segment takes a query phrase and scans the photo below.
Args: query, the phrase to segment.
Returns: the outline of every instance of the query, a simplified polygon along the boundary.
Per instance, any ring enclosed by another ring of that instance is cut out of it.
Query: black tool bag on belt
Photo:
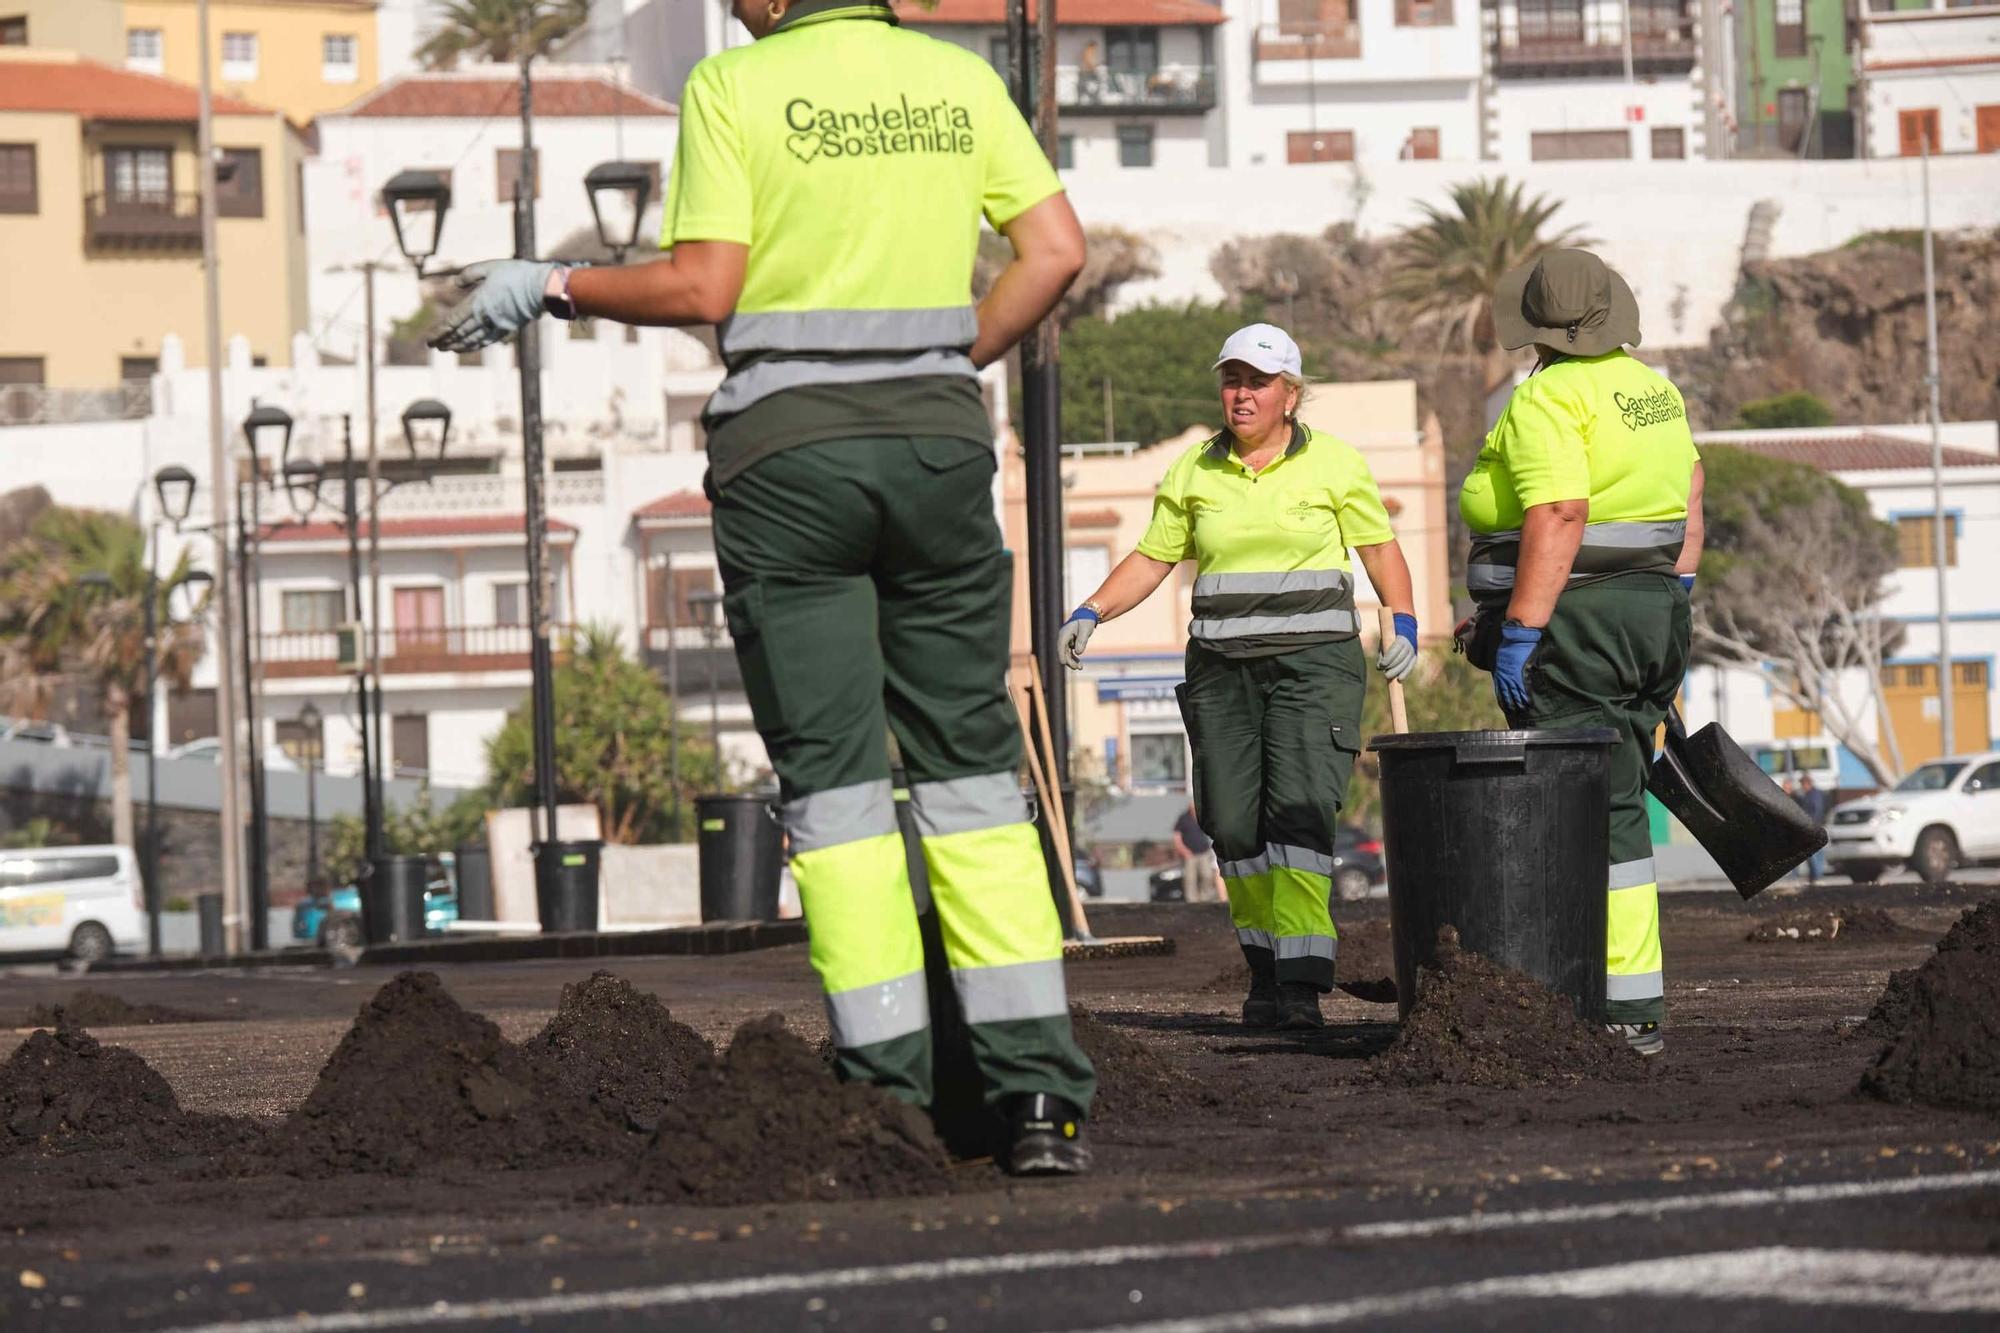
[[[1506,616],[1504,604],[1477,605],[1472,614],[1458,624],[1454,632],[1454,650],[1463,654],[1473,666],[1489,673],[1493,670]]]
[[[1715,860],[1746,900],[1788,873],[1828,843],[1827,831],[1802,810],[1716,723],[1709,724],[1690,737],[1677,710],[1668,711],[1665,744],[1649,770],[1647,789],[1680,821]]]

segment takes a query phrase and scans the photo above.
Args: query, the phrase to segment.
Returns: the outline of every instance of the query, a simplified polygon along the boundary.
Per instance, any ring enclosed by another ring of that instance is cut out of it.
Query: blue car
[[[303,898],[294,909],[291,934],[295,941],[315,944],[321,948],[361,948],[366,942],[362,924],[360,891],[356,885],[348,884],[325,894]],[[425,893],[425,928],[429,934],[441,934],[459,917],[452,855],[446,854],[435,859]]]

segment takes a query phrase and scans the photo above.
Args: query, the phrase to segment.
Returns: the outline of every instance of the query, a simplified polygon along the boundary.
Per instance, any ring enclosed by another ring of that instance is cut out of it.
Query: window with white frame
[[[333,630],[345,620],[345,593],[338,589],[287,589],[282,592],[280,606],[282,631],[291,633]]]
[[[129,28],[127,32],[127,67],[134,70],[157,74],[163,72],[163,33],[159,28]]]
[[[358,42],[354,34],[324,34],[322,42],[322,76],[324,81],[331,83],[352,83],[358,79]]]
[[[1185,787],[1187,780],[1187,743],[1185,733],[1178,730],[1144,731],[1134,730],[1130,736],[1130,783],[1136,789],[1145,788],[1179,790]]]
[[[227,82],[248,82],[258,78],[259,62],[259,38],[255,32],[224,32],[222,39],[222,78]]]

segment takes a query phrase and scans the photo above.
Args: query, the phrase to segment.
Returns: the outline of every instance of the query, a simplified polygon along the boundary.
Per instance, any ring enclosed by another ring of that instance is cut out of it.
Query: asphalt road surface
[[[1073,964],[1072,994],[1104,1021],[1175,1063],[1194,1095],[1170,1114],[1132,1113],[1093,1125],[1100,1166],[1088,1181],[1008,1183],[983,1162],[964,1164],[951,1194],[893,1201],[722,1209],[610,1206],[578,1201],[583,1172],[445,1172],[412,1181],[353,1176],[314,1183],[184,1172],[110,1183],[0,1160],[0,1329],[19,1329],[738,1328],[975,1330],[1453,1328],[1995,1327],[2000,1315],[2000,1116],[1874,1103],[1853,1091],[1876,1046],[1850,1032],[1894,968],[1915,966],[1963,908],[1993,890],[1895,888],[1736,900],[1709,893],[1671,896],[1665,913],[1671,1023],[1665,1063],[1644,1083],[1531,1089],[1382,1086],[1367,1065],[1394,1035],[1395,1008],[1337,998],[1327,1032],[1302,1038],[1245,1032],[1234,1024],[1233,947],[1219,908],[1101,907],[1098,934],[1170,933],[1175,956]],[[102,988],[230,1021],[104,1030],[151,1061],[191,1109],[277,1117],[298,1104],[357,1007],[390,972],[301,970],[105,979]],[[717,1040],[745,1018],[775,1008],[815,1040],[824,1030],[803,948],[733,958],[620,960],[615,969]],[[450,990],[517,1038],[532,1033],[587,964],[549,962],[448,968]],[[1895,935],[1753,945],[1744,935],[1759,918],[1860,902],[1889,908],[1904,929]],[[0,1017],[74,991],[74,978],[0,976]]]

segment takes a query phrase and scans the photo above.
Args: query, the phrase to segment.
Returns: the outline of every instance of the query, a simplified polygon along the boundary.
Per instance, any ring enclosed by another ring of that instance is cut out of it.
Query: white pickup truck
[[[1835,806],[1829,815],[1826,857],[1829,869],[1860,883],[1872,883],[1889,870],[1906,864],[1928,883],[1944,882],[1959,866],[2000,861],[2000,752],[1985,752],[1936,760],[1920,766],[1890,790]]]

